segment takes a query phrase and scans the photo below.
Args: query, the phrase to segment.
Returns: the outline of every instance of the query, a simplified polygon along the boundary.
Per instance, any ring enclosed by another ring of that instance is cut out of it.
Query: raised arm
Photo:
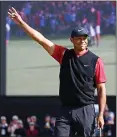
[[[39,32],[32,28],[25,22],[23,20],[16,10],[12,7],[11,10],[10,8],[8,14],[10,18],[24,30],[32,39],[36,41],[41,45],[42,45],[45,50],[51,55],[53,54],[54,50],[55,44],[46,38]]]

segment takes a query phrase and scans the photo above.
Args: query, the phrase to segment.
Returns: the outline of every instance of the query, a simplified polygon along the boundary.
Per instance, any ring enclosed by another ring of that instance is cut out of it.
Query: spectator
[[[8,126],[6,117],[5,116],[1,116],[0,129],[0,136],[8,136],[9,135],[7,130]]]
[[[103,132],[104,137],[111,137],[109,136],[113,137],[112,133],[112,129],[114,124],[115,117],[114,112],[113,113],[110,109],[109,111],[108,105],[106,105],[104,115],[105,124]]]
[[[90,10],[88,17],[88,20],[90,24],[90,32],[91,36],[93,39],[95,44],[98,46],[100,41],[100,19],[101,21],[100,11],[95,9],[93,6]]]
[[[96,24],[96,26],[94,28],[93,26],[89,29],[91,29],[91,33],[97,42],[97,46],[100,40],[100,24],[101,26],[101,34],[107,33],[110,34],[115,34],[115,32],[114,30],[116,22],[113,15],[111,17],[112,11],[115,16],[116,12],[116,9],[115,2],[98,2],[90,1],[92,2],[80,1],[75,1],[55,2],[40,2],[42,1],[36,2],[37,1],[34,2],[20,2],[20,13],[23,19],[27,22],[34,28],[37,30],[41,30],[42,33],[51,34],[53,31],[53,35],[56,31],[56,28],[58,28],[58,30],[56,34],[57,35],[59,30],[60,35],[61,34],[63,34],[63,32],[67,33],[70,28],[77,24],[82,25],[82,22],[84,18],[84,15],[90,21],[93,16],[89,15],[91,13],[95,16],[96,14],[96,19],[94,19],[92,23]],[[12,29],[15,34],[17,32],[18,35],[24,35],[24,32],[19,30],[17,27],[15,27]],[[112,22],[111,20],[110,23],[112,25],[108,25],[108,21],[112,18]],[[11,24],[11,26],[15,26],[14,24]],[[94,36],[94,33],[96,33],[96,36]],[[96,12],[92,12],[94,11],[94,8]],[[17,31],[15,30],[16,28],[17,30]],[[111,31],[112,33],[109,32]],[[106,21],[105,19],[106,17]],[[101,23],[100,21],[101,19]],[[96,31],[95,29],[96,27]]]
[[[16,136],[15,133],[14,133],[17,128],[18,128],[17,123],[19,118],[17,117],[19,116],[14,115],[12,118],[12,120],[9,125],[8,127],[8,131],[11,137],[15,137]]]
[[[10,28],[11,24],[11,19],[8,17],[6,17],[6,45],[10,44],[9,43],[10,37],[10,32],[11,26]]]
[[[38,137],[39,136],[39,132],[35,127],[35,123],[34,122],[30,122],[29,125],[29,127],[27,131],[26,132],[27,137]]]
[[[44,123],[44,127],[43,136],[52,136],[53,132],[53,130],[51,130],[51,122],[50,124],[51,119],[50,115],[46,115],[45,118]]]
[[[24,127],[23,128],[23,124],[22,120],[18,120],[17,124],[17,128],[14,133],[16,136],[21,137],[25,137],[26,135],[26,131]]]
[[[45,118],[45,128],[50,128],[50,122],[51,118],[50,115],[46,115]]]
[[[40,130],[37,120],[37,117],[35,116],[31,116],[30,120],[31,118],[31,122],[34,122],[35,123],[35,127],[39,132]]]
[[[51,135],[54,136],[55,125],[56,119],[55,117],[51,117],[50,123],[50,127]]]
[[[37,123],[37,117],[35,116],[31,116],[30,120],[31,118],[31,122]]]

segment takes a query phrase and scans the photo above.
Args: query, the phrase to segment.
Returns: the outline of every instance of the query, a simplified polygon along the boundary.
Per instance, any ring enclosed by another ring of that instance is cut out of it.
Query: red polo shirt
[[[104,68],[104,64],[101,58],[98,58],[96,65],[95,72],[95,76],[96,84],[105,83],[106,81],[106,77]],[[62,63],[62,59],[65,51],[67,48],[64,47],[59,45],[56,45],[54,51],[54,52],[52,56],[55,60],[56,60],[61,64]],[[80,56],[81,56],[87,52],[88,50],[81,52],[77,55]]]

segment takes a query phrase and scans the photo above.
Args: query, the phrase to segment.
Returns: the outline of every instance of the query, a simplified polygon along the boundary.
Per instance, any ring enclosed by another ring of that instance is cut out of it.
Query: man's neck
[[[83,49],[85,50],[75,50],[76,55],[79,55],[80,56],[84,54],[89,50],[87,49]]]

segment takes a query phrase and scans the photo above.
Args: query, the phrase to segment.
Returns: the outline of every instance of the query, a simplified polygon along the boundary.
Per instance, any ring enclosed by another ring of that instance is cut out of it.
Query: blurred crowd
[[[39,120],[38,120],[37,116],[34,115],[26,118],[26,120],[24,120],[20,119],[17,115],[14,115],[9,123],[10,124],[8,124],[6,116],[1,116],[0,129],[0,136],[13,137],[37,137],[41,136],[46,137],[54,136],[54,130],[56,118],[54,117],[49,116],[51,115],[46,115],[44,120],[44,124],[42,125],[39,124]]]
[[[105,122],[103,130],[101,132],[101,136],[104,137],[114,137],[115,135],[115,129],[116,131],[115,126],[116,122],[115,124],[116,121],[115,116],[115,112],[111,111],[106,103],[104,114],[104,122]],[[100,137],[100,130],[96,128],[95,129],[94,137]],[[95,113],[97,117],[98,115],[99,109],[98,104],[95,104]],[[97,125],[94,126],[97,127]]]
[[[35,115],[26,118],[26,120],[24,119],[25,120],[20,119],[17,115],[14,115],[10,121],[8,123],[6,116],[1,116],[0,127],[0,136],[13,137],[46,137],[50,137],[54,136],[54,132],[56,120],[56,117],[50,116],[51,115],[46,115],[43,121],[44,121],[43,124],[40,125],[39,121],[40,121],[36,115],[34,116]],[[105,125],[103,130],[102,131],[102,137],[113,137],[113,127],[115,123],[115,116],[114,112],[113,112],[109,109],[107,105],[106,104],[104,115]],[[95,127],[95,132],[94,137],[99,137],[99,132]],[[97,104],[95,104],[95,110],[97,116],[98,114],[99,109]]]
[[[19,2],[15,2],[15,4],[11,3],[9,6],[9,9],[12,5],[16,8],[23,19],[26,22],[32,27],[37,30],[46,35],[47,34],[54,36],[58,34],[66,34],[70,33],[70,30],[75,26],[81,25],[90,28],[90,25],[94,26],[99,25],[101,30],[101,34],[115,34],[116,16],[116,1],[44,1],[30,1],[32,2],[27,1],[23,2],[21,0],[19,4]],[[11,26],[12,27],[11,34],[13,35],[20,36],[24,36],[25,34],[22,29],[21,29],[7,17],[6,21],[7,23],[7,28],[9,31]],[[97,15],[93,15],[92,12],[93,12],[92,8],[94,8],[99,14]],[[98,33],[100,33],[99,31],[98,29]],[[92,27],[90,30],[91,31]]]

